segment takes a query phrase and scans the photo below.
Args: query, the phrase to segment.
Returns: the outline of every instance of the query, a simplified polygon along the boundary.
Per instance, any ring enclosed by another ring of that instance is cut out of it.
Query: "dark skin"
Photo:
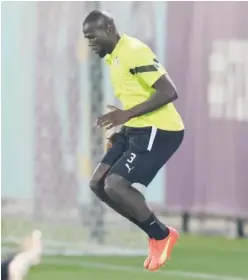
[[[107,129],[110,129],[116,126],[122,125],[132,118],[140,116],[154,111],[174,101],[178,98],[177,90],[168,75],[163,75],[152,86],[155,90],[154,94],[150,98],[144,102],[133,107],[127,110],[123,110],[110,105],[107,107],[112,111],[101,116],[97,120],[97,126]],[[89,45],[102,59],[106,54],[110,54],[114,49],[120,38],[120,37],[117,31],[113,20],[110,16],[103,13],[103,17],[95,21],[84,22],[83,27],[83,31],[85,38],[89,40]]]
[[[91,20],[87,21],[87,18],[83,24],[83,29],[84,37],[88,40],[88,44],[92,51],[96,53],[101,58],[103,58],[106,54],[110,54],[114,49],[120,38],[120,36],[116,29],[114,22],[110,15],[103,13],[101,18],[99,18],[96,20]]]

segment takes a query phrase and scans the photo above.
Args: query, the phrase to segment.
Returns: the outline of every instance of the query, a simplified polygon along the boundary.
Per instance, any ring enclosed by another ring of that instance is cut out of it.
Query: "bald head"
[[[89,40],[89,45],[92,49],[94,51],[102,58],[108,53],[112,52],[120,37],[116,29],[113,17],[109,14],[103,11],[94,10],[88,14],[83,23],[83,31],[85,38]]]

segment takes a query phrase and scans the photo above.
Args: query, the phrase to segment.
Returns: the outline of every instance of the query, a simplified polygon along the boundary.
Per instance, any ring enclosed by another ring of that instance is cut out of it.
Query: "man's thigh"
[[[108,149],[103,158],[96,168],[92,175],[92,179],[90,180],[97,181],[104,180],[108,172],[123,155],[125,151],[127,146],[126,139],[124,134],[120,132],[116,135],[115,139],[113,139],[112,147]]]

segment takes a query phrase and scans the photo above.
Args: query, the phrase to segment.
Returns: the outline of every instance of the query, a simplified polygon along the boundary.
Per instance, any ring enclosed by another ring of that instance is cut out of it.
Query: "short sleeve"
[[[146,46],[143,46],[136,49],[130,53],[129,64],[129,68],[130,66],[129,72],[133,75],[138,77],[150,87],[162,76],[167,73],[167,72],[163,66],[157,60],[155,55],[150,48]]]

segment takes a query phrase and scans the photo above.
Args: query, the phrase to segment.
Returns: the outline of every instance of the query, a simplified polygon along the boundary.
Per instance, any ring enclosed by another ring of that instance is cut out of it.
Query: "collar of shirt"
[[[120,38],[112,53],[111,54],[107,54],[105,57],[105,61],[109,64],[111,64],[112,60],[117,56],[119,55],[120,51],[126,40],[127,36],[126,34],[123,34]]]

